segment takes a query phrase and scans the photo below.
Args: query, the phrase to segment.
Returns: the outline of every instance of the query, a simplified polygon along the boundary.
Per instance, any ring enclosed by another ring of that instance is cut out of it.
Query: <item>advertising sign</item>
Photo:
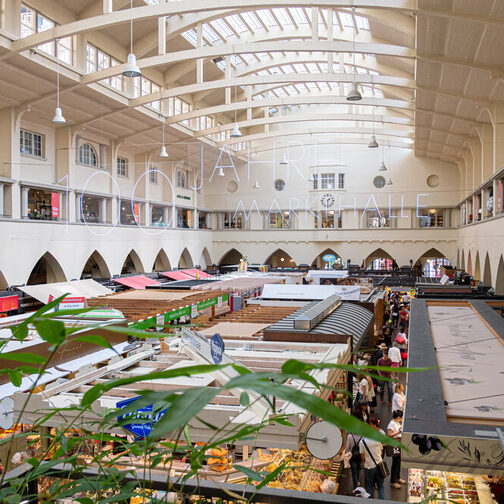
[[[0,312],[7,312],[13,310],[17,310],[19,307],[19,296],[15,295],[12,296],[0,297]]]
[[[211,337],[210,342],[210,352],[212,359],[215,364],[220,364],[223,358],[225,346],[224,342],[218,332]]]
[[[131,418],[132,423],[124,424],[121,426],[125,429],[131,432],[138,437],[145,438],[151,433],[153,427],[167,410],[165,409],[153,415],[153,405],[148,405],[143,407],[142,407],[135,411],[127,413],[118,417],[119,422],[120,421]],[[116,403],[116,407],[120,409],[124,409],[142,396],[138,396],[136,397],[130,398]],[[138,422],[134,423],[134,420],[139,420]]]
[[[191,306],[191,318],[197,318],[198,316],[198,306],[199,305],[195,304]]]
[[[332,263],[334,263],[336,260],[336,256],[332,254],[325,254],[322,258],[325,262]]]
[[[162,332],[164,329],[164,314],[160,314],[156,316],[156,321],[157,331],[158,331]]]
[[[52,209],[51,216],[54,218],[59,218],[60,216],[60,197],[59,193],[55,192],[51,192],[51,203]]]
[[[82,309],[85,307],[85,297],[67,297],[62,300],[59,305],[59,309],[61,310],[65,310]]]
[[[140,204],[136,203],[134,205],[134,219],[136,223],[140,223]]]

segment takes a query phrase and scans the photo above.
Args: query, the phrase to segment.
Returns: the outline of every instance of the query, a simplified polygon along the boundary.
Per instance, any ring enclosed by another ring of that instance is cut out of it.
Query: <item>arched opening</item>
[[[475,282],[479,282],[481,278],[480,267],[480,265],[479,252],[477,252],[475,263],[474,272],[474,278]]]
[[[205,270],[207,267],[212,265],[212,263],[210,255],[208,251],[205,246],[200,256],[199,263],[198,263],[202,270]]]
[[[51,253],[46,252],[37,262],[31,272],[26,285],[33,285],[66,281],[66,277],[61,266]]]
[[[462,250],[461,257],[461,262],[459,264],[459,268],[465,271],[465,265],[466,267],[465,260],[465,252],[466,251]]]
[[[319,254],[312,262],[311,267],[318,269],[328,269],[332,268],[335,269],[339,269],[343,268],[343,261],[341,257],[333,249],[328,248]],[[335,256],[336,260],[332,263],[324,260],[324,256],[328,255]]]
[[[220,261],[219,266],[223,266],[238,265],[243,256],[240,252],[233,248],[233,249],[229,250],[222,258]]]
[[[488,253],[487,252],[485,259],[483,277],[483,285],[486,287],[491,287],[492,283],[491,272],[491,268],[490,261]]]
[[[124,262],[122,267],[121,274],[142,273],[144,270],[140,259],[137,253],[133,250],[131,250]]]
[[[291,256],[281,249],[278,249],[268,257],[264,263],[269,265],[273,268],[293,268],[297,266],[294,260]]]
[[[111,275],[110,271],[105,261],[99,252],[95,250],[88,259],[84,267],[80,278],[83,279],[99,279],[97,278],[106,279],[110,279]]]
[[[382,249],[378,248],[367,257],[364,262],[365,267],[369,270],[386,271],[392,270],[396,267],[396,263],[392,256]]]
[[[152,271],[156,272],[160,272],[172,270],[169,259],[164,249],[160,249],[155,259],[152,269]]]
[[[422,271],[422,276],[429,278],[438,278],[442,277],[441,270],[441,266],[451,266],[451,263],[441,252],[434,248],[431,248],[419,257],[415,264],[415,268]]]
[[[5,278],[5,277],[1,271],[0,272],[0,290],[6,290],[8,286],[7,282]]]
[[[498,266],[497,271],[496,281],[495,288],[495,293],[500,295],[504,295],[504,263],[503,256],[501,255]]]
[[[178,267],[180,269],[188,268],[192,268],[194,265],[192,258],[190,254],[187,249],[188,248],[184,248],[181,255],[179,260]]]
[[[469,250],[467,258],[467,265],[466,269],[467,273],[471,276],[473,276],[473,271],[472,262],[471,253]]]

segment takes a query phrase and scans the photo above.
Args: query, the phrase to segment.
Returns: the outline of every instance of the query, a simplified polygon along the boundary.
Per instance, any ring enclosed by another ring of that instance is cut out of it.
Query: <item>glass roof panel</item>
[[[255,60],[255,56],[251,53],[243,53],[239,55],[244,61],[248,63],[254,60]]]
[[[305,65],[300,63],[297,63],[293,65],[297,73],[307,73],[308,71]]]
[[[359,29],[366,30],[370,30],[370,27],[368,18],[361,16],[355,15],[356,22]]]
[[[234,14],[230,15],[225,18],[234,29],[239,33],[243,33],[249,31],[247,27],[243,22],[238,15]]]
[[[288,14],[286,9],[284,8],[273,8],[272,10],[279,20],[282,25],[284,26],[288,26],[292,25],[292,21]]]
[[[196,30],[191,29],[182,33],[182,37],[183,37],[195,47],[197,46],[197,35],[195,31]]]
[[[354,28],[354,25],[352,15],[348,13],[340,11],[338,11],[339,16],[344,27]]]
[[[299,93],[293,85],[289,85],[284,88],[290,96],[291,95],[296,95]]]
[[[203,31],[203,35],[207,41],[208,40],[212,44],[220,40],[220,38],[217,34],[209,25],[205,23],[202,26]]]
[[[214,29],[218,30],[223,37],[225,38],[229,38],[237,36],[234,33],[224,21],[220,18],[212,21],[210,23]]]
[[[293,69],[292,65],[288,64],[289,65],[282,65],[282,67],[281,68],[284,73],[294,73],[294,69]]]
[[[261,9],[256,11],[256,13],[261,19],[265,24],[268,27],[278,27],[278,24],[268,9]]]
[[[264,29],[263,26],[257,18],[257,16],[252,12],[245,12],[241,13],[241,15],[246,22],[250,25],[252,29],[257,30]]]
[[[302,8],[298,7],[291,7],[290,6],[289,11],[292,15],[295,21],[299,24],[308,24],[308,21],[306,17]]]
[[[316,63],[310,62],[311,63],[306,63],[306,67],[307,67],[309,72],[312,73],[319,73],[320,71]]]

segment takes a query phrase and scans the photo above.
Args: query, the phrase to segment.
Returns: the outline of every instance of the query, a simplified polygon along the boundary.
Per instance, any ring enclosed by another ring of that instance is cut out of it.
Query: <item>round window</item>
[[[282,191],[285,189],[285,185],[286,185],[285,181],[281,179],[278,179],[274,181],[274,186],[277,191]]]
[[[440,182],[439,177],[438,175],[434,174],[427,176],[427,184],[428,186],[433,188],[438,186]]]
[[[384,187],[386,183],[386,181],[384,177],[382,176],[376,176],[373,180],[373,184],[376,188],[380,189]]]
[[[229,181],[227,185],[227,191],[231,193],[232,193],[236,192],[238,188],[238,184],[234,181]]]

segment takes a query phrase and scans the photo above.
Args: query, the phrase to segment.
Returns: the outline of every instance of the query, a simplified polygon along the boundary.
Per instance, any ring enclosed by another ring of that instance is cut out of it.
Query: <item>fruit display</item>
[[[480,476],[475,476],[463,473],[454,473],[450,472],[415,469],[409,469],[408,480],[408,502],[416,503],[428,498],[434,504],[490,504],[491,500],[490,488],[483,480]]]

